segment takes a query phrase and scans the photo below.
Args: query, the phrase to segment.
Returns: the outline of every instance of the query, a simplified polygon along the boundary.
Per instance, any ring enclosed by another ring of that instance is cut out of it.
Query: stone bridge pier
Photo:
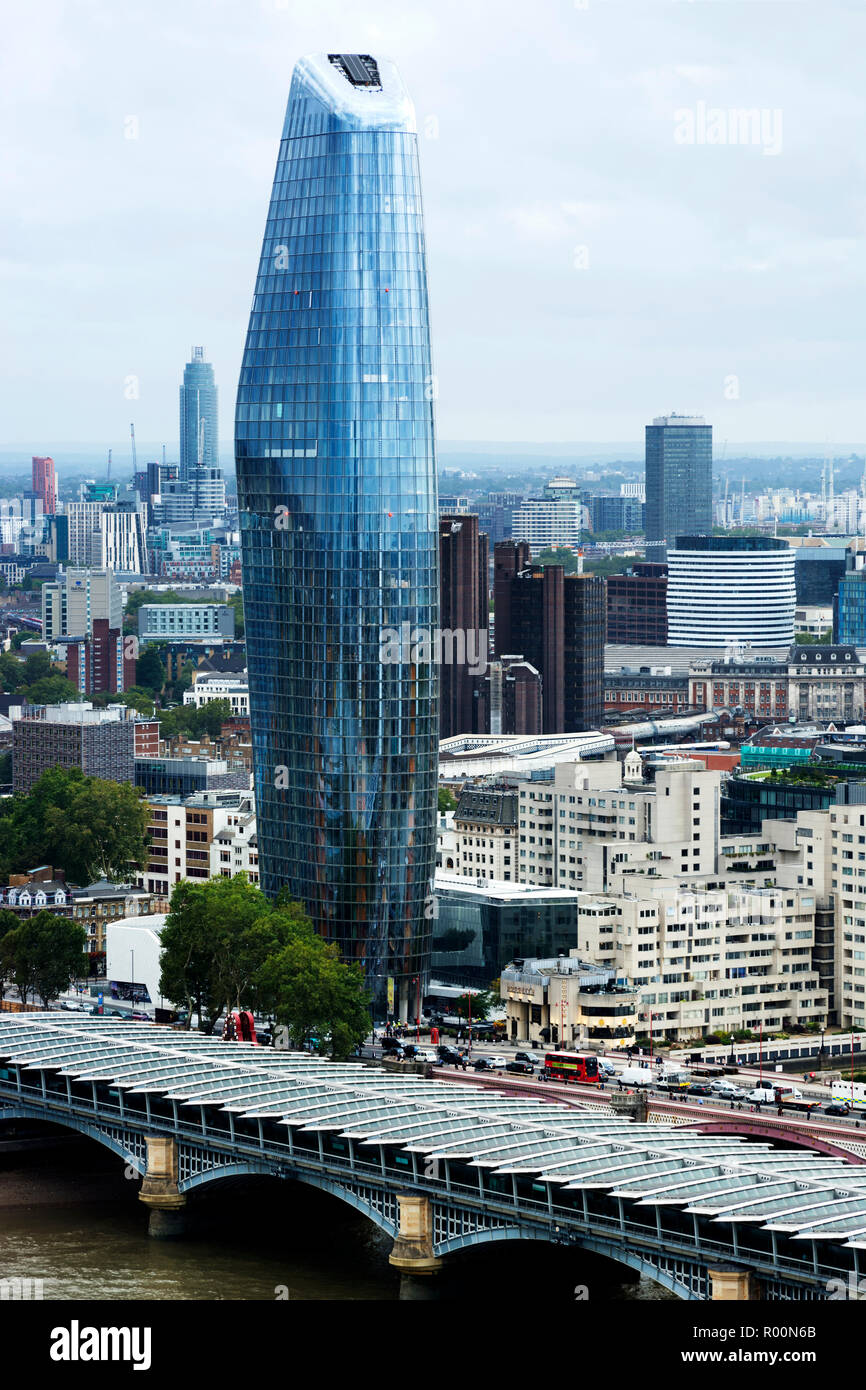
[[[149,1207],[148,1233],[152,1237],[159,1239],[177,1238],[185,1233],[185,1209],[188,1198],[178,1191],[178,1147],[175,1139],[164,1136],[146,1136],[146,1171],[138,1198]]]
[[[442,1268],[443,1260],[434,1254],[432,1208],[428,1197],[415,1194],[398,1194],[399,1230],[388,1262],[405,1274],[415,1276],[428,1276],[436,1273]]]

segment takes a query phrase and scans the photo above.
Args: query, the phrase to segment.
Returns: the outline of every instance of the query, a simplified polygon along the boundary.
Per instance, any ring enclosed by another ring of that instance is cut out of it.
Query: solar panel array
[[[24,1067],[56,1071],[75,1080],[101,1082],[131,1094],[149,1094],[178,1102],[178,1107],[211,1107],[240,1117],[268,1119],[304,1132],[352,1137],[362,1152],[386,1144],[429,1158],[451,1158],[492,1173],[521,1175],[573,1190],[597,1190],[647,1206],[677,1207],[718,1222],[752,1223],[804,1240],[826,1240],[866,1248],[866,1165],[804,1151],[786,1151],[733,1136],[706,1135],[671,1124],[635,1125],[625,1116],[601,1110],[582,1111],[551,1102],[319,1058],[304,1052],[285,1052],[118,1020],[0,1013],[0,1058]]]

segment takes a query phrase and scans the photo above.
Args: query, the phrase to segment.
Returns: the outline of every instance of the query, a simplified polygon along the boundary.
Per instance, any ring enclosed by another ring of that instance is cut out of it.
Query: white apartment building
[[[641,756],[632,752],[623,764],[614,761],[556,766],[552,783],[531,783],[519,789],[517,879],[522,882],[592,891],[606,891],[614,874],[625,863],[657,861],[664,872],[686,875],[714,874],[717,870],[720,817],[719,804],[720,774],[688,758],[653,763],[654,782],[644,782]]]
[[[582,895],[578,913],[578,949],[582,954],[633,982],[639,995],[639,1031],[677,1039],[748,1029],[780,1030],[788,1024],[824,1023],[828,1012],[828,995],[814,963],[816,895],[798,888],[733,886],[729,888],[693,889],[672,878],[635,872],[628,879],[628,891],[615,895]]]
[[[150,892],[168,894],[182,879],[203,880],[245,872],[254,884],[259,878],[255,807],[252,791],[227,789],[194,793],[186,798],[176,795],[152,795],[147,799],[151,810],[149,864],[136,875],[136,884]]]
[[[854,804],[830,808],[831,889],[834,895],[836,916],[836,1009],[839,1023],[843,1028],[866,1029],[866,805]]]
[[[97,568],[137,574],[146,573],[145,513],[141,507],[130,503],[113,504],[102,501],[81,501],[69,503],[67,507],[69,538],[69,561],[72,566]]]
[[[184,703],[199,707],[211,701],[220,700],[230,701],[233,715],[249,715],[249,691],[246,678],[219,673],[207,673],[194,674],[192,687],[184,692]]]
[[[558,498],[529,499],[524,501],[514,510],[512,520],[512,539],[528,541],[533,556],[548,548],[565,547],[576,549],[580,546],[582,509],[578,494],[574,499]]]

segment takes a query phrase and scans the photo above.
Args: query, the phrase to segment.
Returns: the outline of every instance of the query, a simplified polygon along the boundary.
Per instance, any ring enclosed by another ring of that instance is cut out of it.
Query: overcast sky
[[[141,441],[167,441],[169,458],[177,455],[177,386],[191,344],[206,344],[221,391],[221,446],[230,447],[234,394],[291,71],[299,55],[325,50],[382,52],[397,61],[418,110],[442,440],[641,442],[645,422],[668,410],[703,413],[721,440],[864,441],[864,203],[866,14],[862,0],[377,0],[37,0],[6,10],[0,74],[0,182],[3,208],[0,445],[47,453],[60,441],[106,441],[125,460],[131,418]],[[718,143],[719,115],[742,107],[764,113],[753,143]],[[126,399],[130,376],[138,381],[139,399]]]

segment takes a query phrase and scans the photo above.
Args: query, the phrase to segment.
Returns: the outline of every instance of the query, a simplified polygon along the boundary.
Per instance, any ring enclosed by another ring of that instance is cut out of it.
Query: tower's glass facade
[[[180,478],[192,479],[197,466],[219,468],[218,429],[218,395],[212,364],[206,360],[204,347],[194,346],[191,352],[191,360],[186,364],[180,392]]]
[[[300,61],[293,76],[239,384],[235,430],[261,883],[269,895],[286,885],[345,958],[361,962],[376,997],[384,997],[390,976],[404,1014],[427,969],[432,924],[436,818],[438,703],[436,671],[412,639],[434,628],[438,611],[438,535],[425,252],[414,114],[393,64],[360,55],[322,55]]]
[[[701,418],[673,414],[657,418],[646,429],[645,468],[646,494],[645,530],[647,560],[656,562],[663,561],[678,535],[709,535],[712,530],[712,427]]]

